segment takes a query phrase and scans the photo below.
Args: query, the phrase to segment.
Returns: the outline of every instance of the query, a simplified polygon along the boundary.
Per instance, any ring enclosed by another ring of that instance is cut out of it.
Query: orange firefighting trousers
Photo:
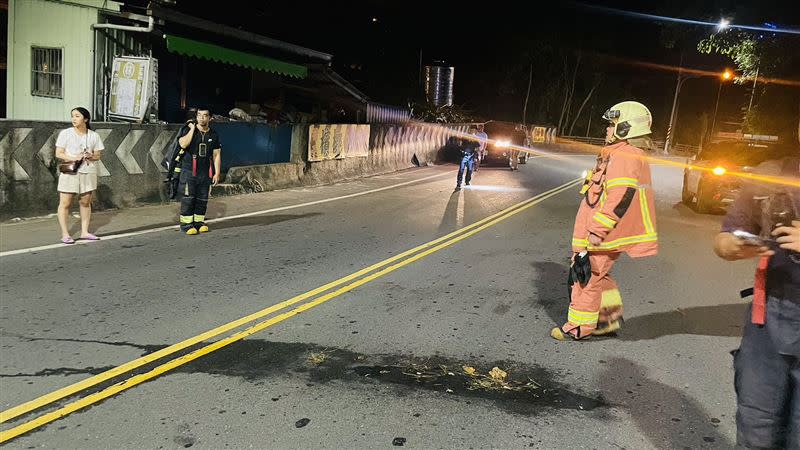
[[[588,337],[596,327],[598,322],[609,322],[620,319],[623,314],[623,307],[621,297],[616,283],[609,274],[610,270],[621,254],[617,252],[589,252],[592,275],[587,284],[583,285],[577,282],[572,286],[571,297],[568,313],[568,322],[561,327],[563,332],[569,333],[578,338]]]

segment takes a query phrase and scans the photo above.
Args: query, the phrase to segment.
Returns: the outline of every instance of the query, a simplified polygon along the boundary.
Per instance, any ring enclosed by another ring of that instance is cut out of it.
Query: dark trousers
[[[740,348],[734,352],[735,386],[737,397],[737,443],[742,448],[781,448],[800,450],[800,302],[768,297],[766,323],[763,327],[752,324],[748,315]]]
[[[179,188],[179,192],[182,193],[180,213],[180,223],[182,231],[186,231],[192,228],[198,228],[204,224],[211,184],[211,179],[207,177],[193,177],[187,170],[181,173]]]
[[[468,185],[470,183],[473,169],[474,161],[473,155],[469,154],[471,155],[466,155],[461,158],[460,165],[457,177],[457,187],[460,187],[464,176],[465,168],[466,170],[466,176],[464,180]]]

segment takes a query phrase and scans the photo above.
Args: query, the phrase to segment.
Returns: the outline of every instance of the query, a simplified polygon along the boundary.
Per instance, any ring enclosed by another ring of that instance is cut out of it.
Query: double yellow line
[[[519,203],[465,227],[312,290],[147,355],[7,410],[0,412],[0,423],[4,423],[109,380],[212,338],[338,287],[334,290],[311,301],[251,326],[213,343],[173,359],[144,373],[136,375],[10,429],[0,432],[0,444],[108,398],[242,339],[319,305],[356,288],[474,235],[576,185],[582,179],[576,179]]]

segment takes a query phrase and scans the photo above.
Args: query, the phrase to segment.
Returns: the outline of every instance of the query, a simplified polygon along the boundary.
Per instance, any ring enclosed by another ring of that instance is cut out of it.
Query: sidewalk
[[[280,208],[291,208],[296,205],[305,205],[311,202],[334,202],[344,196],[370,195],[376,189],[382,190],[400,188],[404,185],[424,180],[438,181],[454,170],[452,165],[417,168],[330,185],[210,198],[207,216],[209,224],[235,216]],[[90,231],[102,238],[127,233],[170,227],[177,229],[179,204],[175,202],[168,204],[93,212]],[[59,245],[60,234],[56,215],[0,224],[0,252],[5,252],[42,246]],[[70,221],[70,231],[74,238],[80,234],[80,221],[77,217],[77,201],[72,210],[73,217]],[[172,232],[168,229],[161,232]]]

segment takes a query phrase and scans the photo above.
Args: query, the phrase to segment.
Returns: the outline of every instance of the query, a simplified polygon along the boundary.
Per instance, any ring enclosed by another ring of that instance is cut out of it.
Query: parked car
[[[526,133],[521,125],[509,122],[495,121],[485,123],[484,130],[487,134],[490,141],[487,147],[487,153],[482,163],[483,165],[496,164],[500,164],[510,167],[511,145],[522,146],[526,146]],[[528,153],[517,151],[520,164],[526,164],[528,157]]]
[[[770,142],[733,140],[716,142],[707,145],[698,152],[684,170],[682,202],[690,206],[694,205],[697,212],[708,213],[727,206],[734,201],[740,190],[742,178],[731,173],[751,173],[755,167],[765,161],[800,154],[800,148],[795,145],[782,145]]]

